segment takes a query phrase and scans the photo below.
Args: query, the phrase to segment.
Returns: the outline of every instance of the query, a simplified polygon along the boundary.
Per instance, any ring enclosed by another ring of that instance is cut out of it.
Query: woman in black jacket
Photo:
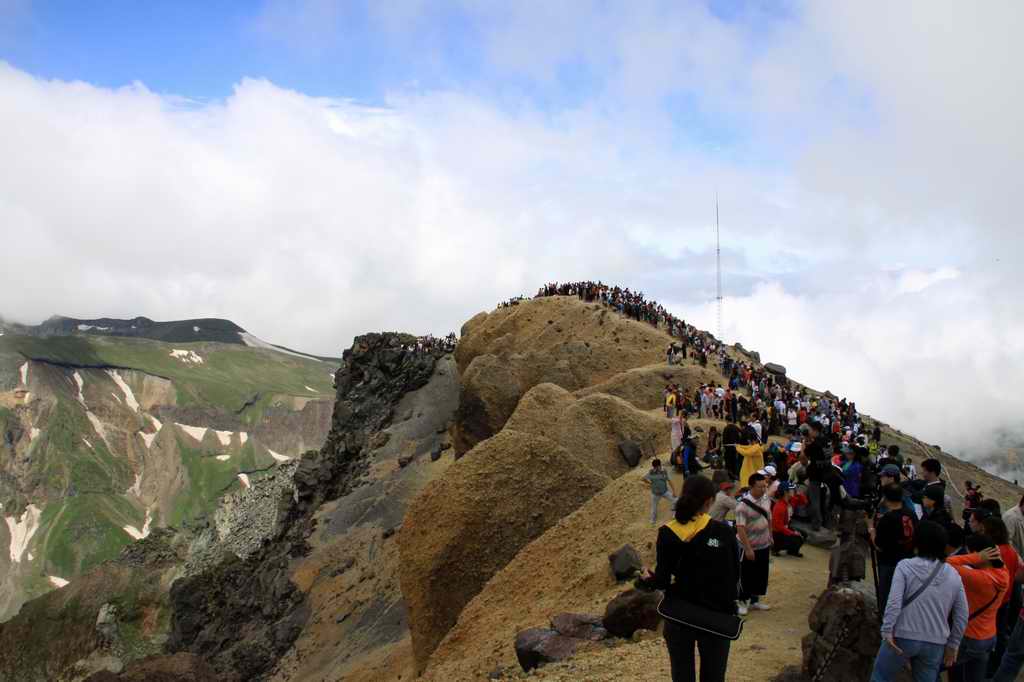
[[[733,530],[728,524],[711,519],[708,513],[717,489],[710,479],[703,476],[693,476],[686,479],[676,507],[675,519],[660,528],[657,541],[657,564],[654,574],[645,569],[643,579],[649,584],[665,591],[665,600],[681,600],[730,615],[736,615],[737,584],[739,577],[739,547]],[[725,682],[730,640],[664,619],[664,634],[670,658],[673,682],[692,682],[696,681],[694,647],[700,651],[700,682]]]

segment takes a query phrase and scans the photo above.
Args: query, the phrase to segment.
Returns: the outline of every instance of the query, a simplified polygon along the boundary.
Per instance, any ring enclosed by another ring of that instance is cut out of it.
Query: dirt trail
[[[497,669],[513,680],[520,676],[513,645],[516,632],[529,627],[547,626],[549,617],[567,611],[601,614],[607,601],[630,586],[616,584],[610,574],[606,555],[625,543],[632,543],[640,552],[646,565],[653,565],[656,529],[649,524],[649,496],[639,480],[649,467],[645,460],[641,466],[616,480],[595,497],[527,547],[472,600],[432,658],[425,679],[438,681],[485,679]],[[808,546],[804,558],[774,557],[767,601],[773,610],[755,613],[749,618],[743,637],[732,647],[729,680],[765,680],[789,664],[799,664],[801,657],[800,640],[808,632],[807,613],[827,582],[828,552]],[[617,641],[580,653],[569,661],[539,669],[533,674],[541,679],[580,680],[669,679],[668,657],[660,637],[636,643]],[[667,505],[661,506],[659,522],[668,520]],[[682,486],[681,476],[672,477],[678,490]]]

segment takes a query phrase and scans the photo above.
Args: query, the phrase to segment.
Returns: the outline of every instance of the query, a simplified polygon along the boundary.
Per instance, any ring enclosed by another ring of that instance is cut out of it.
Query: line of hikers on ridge
[[[683,497],[699,471],[711,469],[713,496],[706,500],[705,521],[732,524],[738,556],[736,606],[721,608],[739,615],[771,608],[762,601],[768,585],[769,554],[798,556],[809,531],[832,527],[839,535],[830,566],[830,583],[865,579],[865,557],[874,552],[883,641],[871,680],[892,680],[907,663],[915,669],[915,680],[938,680],[939,670],[949,669],[949,680],[1010,682],[1024,666],[1024,610],[1019,589],[1024,577],[1024,500],[1003,515],[996,499],[985,499],[979,487],[966,480],[962,524],[954,520],[940,461],[927,457],[918,469],[896,444],[885,446],[878,423],[868,432],[853,402],[805,393],[778,377],[743,366],[729,388],[704,384],[689,395],[677,386],[665,386],[664,411],[670,422],[672,449],[669,463],[684,475]],[[704,632],[681,638],[679,629],[665,627],[675,679],[693,679],[692,647],[712,655],[729,655],[720,638]],[[652,491],[652,524],[656,523],[658,501],[676,502],[674,489],[661,484],[668,474],[656,461],[644,479]],[[659,530],[659,554],[678,555],[679,508],[675,508],[676,520]],[[721,433],[710,426],[702,453],[687,416],[728,419]],[[921,615],[938,600],[949,618],[942,622]],[[705,671],[702,663],[701,680],[724,679],[725,665]],[[768,442],[769,434],[787,437],[787,443]],[[793,520],[804,520],[806,530],[791,527]]]

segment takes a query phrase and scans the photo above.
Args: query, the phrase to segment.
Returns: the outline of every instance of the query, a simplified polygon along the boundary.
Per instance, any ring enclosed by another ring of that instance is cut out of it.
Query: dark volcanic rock
[[[562,635],[553,630],[541,628],[532,628],[518,633],[515,642],[515,648],[518,661],[525,671],[529,671],[544,664],[565,659],[574,655],[580,640]]]
[[[637,467],[642,455],[639,445],[633,441],[627,441],[629,440],[619,442],[618,447],[623,458],[630,467]]]
[[[188,652],[201,656],[227,681],[263,678],[297,637],[310,614],[305,595],[289,580],[289,559],[308,552],[307,538],[312,529],[312,515],[324,502],[344,495],[362,483],[374,437],[391,422],[394,409],[402,396],[427,384],[442,353],[403,351],[416,340],[408,335],[390,333],[361,335],[344,354],[342,367],[335,376],[337,395],[330,433],[321,451],[309,451],[302,456],[293,475],[294,491],[282,491],[278,501],[278,525],[271,539],[244,560],[232,555],[205,571],[176,581],[171,588],[171,630],[166,649],[169,653]]]
[[[880,643],[876,602],[873,587],[864,582],[842,583],[831,587],[822,594],[808,616],[808,621],[811,631],[802,641],[803,657],[803,674],[812,679],[832,656],[824,675],[824,679],[837,680],[865,680],[869,678]]]
[[[661,592],[640,590],[633,589],[620,594],[608,603],[602,622],[605,629],[612,635],[623,638],[630,638],[638,629],[656,630],[660,621],[660,617],[657,612],[657,607],[661,600],[662,596]]]
[[[221,682],[222,678],[200,657],[185,653],[179,653],[171,656],[152,656],[130,664],[121,674],[115,674],[104,671],[93,675],[86,679],[87,682]]]
[[[642,561],[637,551],[632,545],[626,544],[608,556],[612,573],[618,582],[622,582],[631,578],[642,569]]]
[[[594,641],[604,640],[609,634],[602,624],[602,619],[598,616],[582,614],[562,613],[551,618],[551,627],[560,634],[569,637]]]

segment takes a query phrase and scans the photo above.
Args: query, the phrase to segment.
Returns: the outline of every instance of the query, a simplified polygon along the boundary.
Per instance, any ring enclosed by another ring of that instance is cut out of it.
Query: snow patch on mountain
[[[238,477],[242,484],[246,488],[251,488],[251,483],[249,478],[247,474],[243,473],[238,473]]]
[[[141,473],[136,473],[133,485],[126,491],[126,495],[127,494],[135,495],[137,497],[141,496],[141,485],[142,477]]]
[[[30,442],[34,441],[41,433],[40,429],[33,426],[30,430]]]
[[[107,439],[104,426],[97,416],[87,409],[86,414],[95,431],[108,446],[109,448],[109,443]]]
[[[226,431],[214,430],[215,433],[218,439],[222,446],[229,446],[231,442],[231,438],[233,434],[233,431]]]
[[[292,458],[275,452],[268,448],[268,453],[277,461],[282,462],[286,462],[291,460]]]
[[[68,585],[70,581],[64,579],[57,576],[48,576],[48,580],[52,586],[58,589]]]
[[[14,563],[20,563],[34,534],[38,530],[41,510],[33,504],[29,504],[20,518],[14,517],[4,517],[11,538],[10,547],[10,560]]]
[[[21,384],[27,386],[28,382],[28,378],[29,364],[26,360],[19,368]]]
[[[158,434],[159,433],[152,433],[152,434],[140,432],[140,435],[144,441],[146,445],[147,449],[151,449],[153,443]]]
[[[313,357],[283,349],[268,343],[247,332],[241,332],[240,335],[244,344],[251,347],[261,348],[309,360],[319,360]]]
[[[216,460],[221,461],[228,461],[231,457],[231,455],[219,455],[215,457]]]
[[[155,427],[156,431],[160,431],[162,428],[162,422],[156,418],[151,415],[147,414],[147,416]]]
[[[193,350],[171,349],[170,355],[186,364],[203,364],[204,362],[203,358]]]
[[[145,539],[149,535],[152,516],[151,510],[147,508],[146,516],[143,528],[140,530],[133,526],[124,526],[123,530],[135,540]]]
[[[180,423],[175,424],[197,441],[201,442],[204,438],[208,429],[207,427],[201,427],[185,425]]]
[[[320,392],[316,389],[312,388],[307,385],[305,385],[305,388],[309,391],[314,393],[318,393]]]
[[[110,331],[110,327],[97,326],[85,324],[78,324],[77,327],[79,331],[88,331],[92,330],[101,331]]]
[[[240,442],[241,445],[245,445],[249,437],[247,432],[239,432]]]
[[[131,388],[120,375],[117,370],[108,370],[107,373],[119,387],[124,395],[126,404],[135,412],[139,412],[139,404],[136,399]]]
[[[84,407],[86,405],[84,397],[83,389],[84,385],[84,381],[80,373],[76,370],[73,374],[74,381],[77,385],[78,394],[77,399]]]

